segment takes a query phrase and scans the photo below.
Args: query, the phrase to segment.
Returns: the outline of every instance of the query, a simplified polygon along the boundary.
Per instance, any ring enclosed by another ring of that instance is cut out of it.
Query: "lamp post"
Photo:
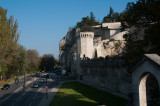
[[[0,68],[0,75],[1,73],[1,66]],[[0,76],[1,78],[2,81],[2,75]]]
[[[23,89],[24,101],[24,106],[25,106],[25,68],[24,71],[24,82]]]
[[[47,76],[46,79],[46,87],[45,85],[46,93],[46,97],[48,100],[48,96],[47,89],[48,91],[47,80]]]
[[[57,86],[58,84],[58,73],[57,75]]]

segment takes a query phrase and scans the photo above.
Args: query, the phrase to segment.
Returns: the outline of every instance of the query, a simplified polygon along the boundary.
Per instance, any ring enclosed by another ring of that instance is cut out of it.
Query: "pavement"
[[[59,82],[59,84],[55,86],[49,91],[48,92],[48,99],[46,96],[44,97],[43,98],[39,104],[38,106],[49,106],[49,105],[54,98],[59,89],[64,82],[69,82],[76,81],[78,80],[69,80],[67,81],[63,81]]]
[[[39,83],[39,88],[31,88],[31,83],[36,80],[36,81],[40,78],[36,78],[32,79],[30,76],[26,76],[26,79],[25,94],[24,96],[23,88],[22,84],[23,85],[24,80],[25,79],[21,78],[19,83],[17,84],[14,83],[14,81],[9,84],[11,84],[11,88],[7,90],[0,90],[0,106],[21,106],[25,104],[27,106],[49,106],[50,103],[53,99],[56,94],[63,83],[63,82],[74,81],[76,80],[76,77],[72,76],[56,76],[53,74],[51,74],[51,77],[47,80],[48,90],[47,88],[48,95],[46,95],[46,91],[45,86],[46,88],[46,83]]]
[[[49,91],[48,92],[48,99],[47,96],[44,96],[40,103],[39,102],[39,106],[49,106],[50,103],[53,99],[56,94],[63,83],[64,82],[61,82],[57,85],[53,87],[55,88],[53,88]]]

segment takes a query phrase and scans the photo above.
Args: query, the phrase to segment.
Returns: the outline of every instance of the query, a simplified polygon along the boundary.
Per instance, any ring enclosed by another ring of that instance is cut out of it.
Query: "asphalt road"
[[[46,86],[46,83],[39,83],[39,88],[31,88],[31,84],[34,82],[37,82],[39,79],[39,77],[34,77],[36,78],[31,77],[31,75],[30,75],[25,78],[26,83],[25,84],[25,93],[24,95],[23,89],[24,79],[22,78],[18,84],[12,83],[10,88],[7,90],[0,90],[0,106],[38,106],[41,100],[45,97],[47,98],[45,86]],[[47,84],[48,88],[47,92],[48,92],[57,84],[61,81],[71,80],[75,80],[76,79],[75,77],[67,76],[58,75],[58,77],[51,72],[50,76],[51,77],[47,79]]]
[[[0,90],[0,106],[38,106],[39,103],[44,96],[46,96],[46,91],[45,87],[46,83],[39,83],[39,88],[31,88],[31,84],[34,82],[38,82],[39,78],[40,77],[34,77],[34,78],[30,75],[25,78],[26,83],[25,84],[25,96],[23,90],[24,79],[22,78],[18,84],[12,83],[10,88],[7,90]],[[54,76],[53,78],[54,75],[51,74],[51,78],[48,78],[47,81],[48,86],[49,90],[52,88],[53,88],[54,82],[53,84],[54,80]]]

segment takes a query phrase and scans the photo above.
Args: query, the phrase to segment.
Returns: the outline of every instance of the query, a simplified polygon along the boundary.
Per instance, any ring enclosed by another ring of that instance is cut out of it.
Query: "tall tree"
[[[90,12],[90,20],[95,20],[95,16],[93,12]]]
[[[48,71],[53,70],[55,65],[56,61],[53,55],[51,54],[44,54],[41,59],[40,70],[43,70]]]
[[[1,71],[4,71],[1,73],[11,73],[13,72],[9,72],[8,67],[9,66],[11,66],[14,58],[12,58],[18,55],[18,40],[19,36],[18,29],[18,24],[16,20],[15,22],[12,16],[8,19],[7,18],[7,10],[6,10],[1,7],[0,8],[0,65]]]
[[[95,16],[92,11],[91,13],[90,11],[90,18],[89,16],[85,17],[82,18],[81,22],[77,22],[77,23],[76,27],[81,29],[81,31],[91,31],[95,29],[91,26],[99,25],[100,23],[99,22],[95,20]]]
[[[110,10],[108,15],[103,18],[103,22],[115,22],[120,21],[120,16],[118,12],[113,12],[115,11],[111,8],[113,7],[110,7]]]
[[[114,12],[112,8],[113,7],[110,7],[109,16],[110,17],[112,17]]]
[[[158,39],[160,39],[159,34],[158,36],[160,29],[159,25],[160,23],[160,0],[139,0],[135,3],[128,3],[126,9],[124,13],[122,13],[122,17],[121,18],[123,23],[128,23],[124,26],[129,28],[132,29],[126,37],[126,46],[124,54],[124,59],[126,60],[126,64],[129,65],[130,65],[136,61],[139,57],[146,53],[155,53],[160,54],[160,45]]]
[[[40,62],[39,53],[36,51],[38,50],[30,49],[28,50],[27,51],[27,56],[29,64],[29,69],[28,67],[29,71],[38,71],[39,66]]]
[[[9,74],[12,74],[17,75],[22,74],[25,69],[27,68],[28,62],[26,49],[21,45],[19,45],[18,50],[18,55],[13,57],[12,65],[8,66],[9,70],[12,70],[12,73]]]

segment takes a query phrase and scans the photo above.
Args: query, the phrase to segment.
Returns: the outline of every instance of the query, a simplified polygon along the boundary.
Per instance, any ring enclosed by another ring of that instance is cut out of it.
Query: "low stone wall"
[[[85,60],[81,60],[80,64],[81,68],[80,70],[82,77],[82,81],[89,83],[95,86],[100,86],[104,88],[109,89],[116,92],[123,94],[121,95],[126,95],[127,98],[129,92],[130,93],[131,91],[131,77],[126,70],[122,65],[122,62],[124,62],[120,59],[111,59],[97,60],[93,60],[83,59]]]

